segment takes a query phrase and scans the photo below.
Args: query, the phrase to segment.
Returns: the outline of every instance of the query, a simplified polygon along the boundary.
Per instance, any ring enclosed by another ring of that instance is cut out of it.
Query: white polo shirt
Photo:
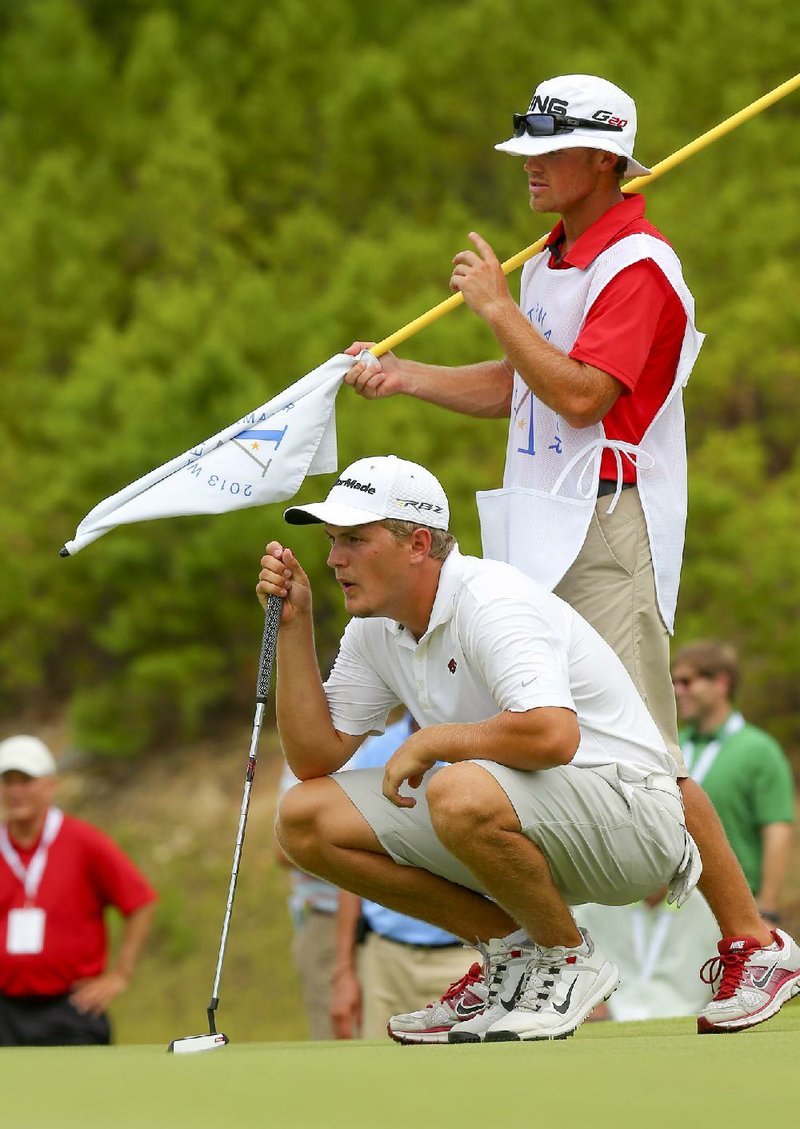
[[[573,765],[587,767],[619,762],[646,775],[655,772],[675,775],[675,767],[657,728],[620,660],[600,635],[567,604],[509,564],[461,555],[455,547],[444,563],[427,631],[418,642],[403,625],[385,618],[352,619],[347,627],[325,689],[334,728],[351,736],[384,730],[388,711],[403,703],[421,726],[482,721],[503,711],[520,712],[547,706],[565,707],[576,712],[582,737]]]

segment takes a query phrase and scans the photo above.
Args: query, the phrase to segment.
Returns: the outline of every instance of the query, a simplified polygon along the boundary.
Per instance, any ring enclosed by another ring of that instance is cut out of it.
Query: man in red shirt
[[[56,762],[45,744],[35,737],[19,735],[0,742],[0,799],[7,820],[0,824],[0,1046],[109,1044],[110,1026],[105,1011],[110,1002],[128,986],[152,925],[157,895],[126,855],[105,835],[87,823],[63,814],[52,802],[56,785]],[[113,905],[126,919],[115,963],[107,968],[107,937],[103,911]]]
[[[694,302],[682,278],[680,263],[666,240],[644,217],[644,198],[621,192],[621,180],[650,172],[633,157],[637,114],[633,100],[610,82],[588,75],[566,75],[539,83],[526,113],[513,114],[513,136],[495,148],[523,158],[531,210],[561,216],[543,252],[524,265],[519,305],[511,296],[499,262],[489,244],[475,231],[470,236],[475,248],[456,254],[450,285],[491,330],[504,354],[502,359],[454,368],[407,361],[390,354],[357,360],[345,378],[367,400],[402,393],[477,417],[510,417],[504,487],[478,495],[485,555],[514,563],[567,601],[602,634],[622,659],[678,764],[688,829],[700,848],[705,872],[699,884],[722,930],[742,958],[726,967],[717,995],[697,1020],[700,1033],[738,1030],[760,1022],[746,992],[749,976],[771,964],[788,943],[800,986],[800,951],[790,938],[775,937],[761,917],[708,798],[685,774],[678,742],[675,701],[670,679],[669,646],[678,591],[686,515],[686,458],[682,392],[703,339],[694,327]],[[355,357],[369,342],[356,342],[348,351]]]

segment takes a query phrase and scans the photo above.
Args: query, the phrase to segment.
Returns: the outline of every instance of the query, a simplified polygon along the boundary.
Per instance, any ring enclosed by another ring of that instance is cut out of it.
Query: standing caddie
[[[494,250],[478,233],[470,233],[475,249],[456,254],[450,286],[489,327],[503,353],[502,359],[453,368],[406,361],[386,352],[375,365],[359,359],[345,378],[367,400],[401,393],[476,417],[510,417],[503,488],[478,494],[485,556],[510,562],[561,596],[601,634],[624,662],[676,762],[688,826],[705,863],[700,887],[728,941],[746,936],[757,944],[749,959],[753,970],[772,963],[775,938],[764,922],[712,806],[700,787],[686,776],[678,741],[675,701],[670,679],[669,645],[678,595],[687,508],[687,465],[682,394],[703,340],[694,323],[694,304],[674,250],[644,215],[644,197],[621,192],[622,180],[651,171],[633,157],[637,118],[635,102],[614,84],[592,75],[560,76],[538,84],[526,112],[513,114],[513,135],[495,148],[523,159],[531,211],[560,215],[543,251],[523,266],[520,303],[514,302]],[[728,977],[697,1020],[700,1033],[739,1030],[769,1017],[748,989],[747,967],[735,986]],[[769,1015],[783,1002],[774,983],[769,989]],[[800,973],[800,950],[794,944],[785,958]],[[370,343],[357,341],[348,351],[355,355]]]
[[[462,556],[448,531],[449,503],[437,479],[419,465],[390,456],[359,460],[342,473],[324,502],[285,511],[290,524],[323,523],[330,545],[329,560],[351,616],[334,667],[324,684],[317,667],[309,580],[290,548],[272,540],[262,560],[257,592],[263,604],[271,594],[285,599],[277,645],[277,719],[286,760],[301,782],[283,797],[276,830],[280,843],[297,865],[343,888],[429,922],[481,947],[488,991],[484,1008],[461,1023],[459,1001],[451,992],[436,1006],[389,1020],[389,1033],[400,1042],[465,1042],[549,1039],[567,1037],[618,984],[618,970],[576,924],[569,906],[588,901],[619,905],[640,899],[665,882],[678,902],[689,895],[701,866],[686,826],[672,758],[623,665],[602,638],[567,604],[509,564]],[[403,703],[422,727],[401,744],[384,768],[338,772],[370,732],[383,730],[389,711]]]

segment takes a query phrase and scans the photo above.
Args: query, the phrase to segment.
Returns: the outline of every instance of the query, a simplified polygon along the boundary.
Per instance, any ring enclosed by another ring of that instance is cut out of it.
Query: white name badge
[[[11,910],[8,915],[6,951],[9,955],[37,954],[43,951],[45,927],[45,912],[42,908],[31,907]]]

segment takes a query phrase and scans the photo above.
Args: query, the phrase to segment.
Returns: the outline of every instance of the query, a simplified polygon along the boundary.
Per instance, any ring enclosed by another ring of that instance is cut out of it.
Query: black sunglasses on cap
[[[621,125],[613,125],[603,121],[572,117],[560,114],[542,113],[513,113],[513,131],[515,137],[519,137],[526,133],[531,136],[551,136],[561,133],[571,132],[577,128],[591,129],[618,132],[624,130]]]

